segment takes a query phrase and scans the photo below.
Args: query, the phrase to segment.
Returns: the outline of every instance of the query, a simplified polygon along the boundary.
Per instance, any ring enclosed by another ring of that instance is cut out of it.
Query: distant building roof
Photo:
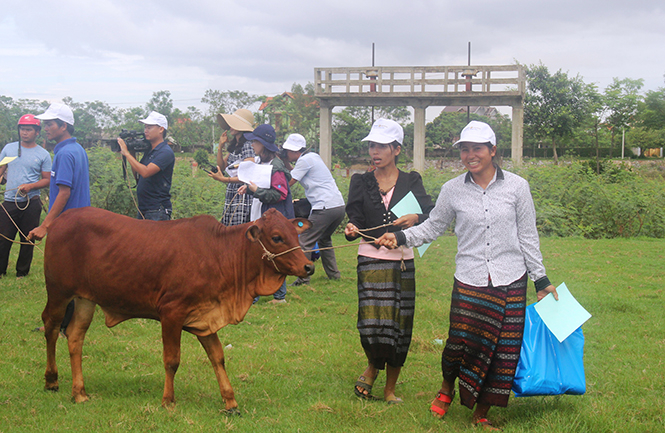
[[[487,106],[469,106],[469,113],[484,116],[493,119],[497,117],[498,111],[496,108]],[[456,112],[467,113],[467,106],[447,106],[441,111],[446,112]]]
[[[263,102],[259,108],[259,112],[265,109],[270,103],[274,98],[275,97],[267,97],[265,101]],[[287,92],[283,92],[280,96],[285,97],[287,97],[295,101],[295,97],[293,93],[291,92],[285,91]],[[310,98],[313,100],[311,102],[306,105],[310,107],[310,104],[318,104],[318,102],[314,96],[308,95],[302,95],[308,98]]]

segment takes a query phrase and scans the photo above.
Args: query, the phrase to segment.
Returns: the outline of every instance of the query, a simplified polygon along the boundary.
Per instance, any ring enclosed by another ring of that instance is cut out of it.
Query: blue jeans
[[[139,212],[137,215],[137,219],[142,219],[156,221],[166,221],[171,220],[172,209],[166,209],[161,205],[159,209],[149,210],[143,212],[143,218]]]
[[[280,300],[285,299],[287,293],[286,284],[286,280],[285,280],[277,291],[273,295],[274,299],[276,300]],[[261,296],[258,296],[254,299],[253,303],[257,303],[260,297]]]

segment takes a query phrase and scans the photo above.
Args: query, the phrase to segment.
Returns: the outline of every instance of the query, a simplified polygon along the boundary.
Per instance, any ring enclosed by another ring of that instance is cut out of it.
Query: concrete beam
[[[511,154],[511,158],[515,165],[521,165],[523,158],[523,128],[524,108],[521,104],[512,106],[512,131]]]
[[[425,143],[426,121],[426,106],[414,106],[414,143],[413,164],[414,170],[415,170],[421,173],[425,170]]]
[[[322,159],[329,169],[332,167],[332,111],[333,107],[326,104],[321,101],[320,108],[320,139],[319,154]]]

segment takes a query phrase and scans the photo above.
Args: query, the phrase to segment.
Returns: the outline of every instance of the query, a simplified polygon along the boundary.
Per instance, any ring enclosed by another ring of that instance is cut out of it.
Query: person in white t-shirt
[[[306,151],[306,140],[301,134],[290,134],[282,147],[289,161],[296,164],[291,172],[292,179],[288,185],[292,186],[295,182],[300,182],[304,189],[306,197],[311,205],[311,212],[308,218],[312,225],[310,229],[302,233],[299,238],[301,247],[305,250],[312,250],[318,242],[319,249],[332,247],[332,241],[331,237],[345,216],[345,205],[343,197],[338,188],[330,171],[318,154]],[[336,280],[341,276],[337,266],[334,249],[325,249],[320,251],[322,265],[329,279]],[[309,278],[299,278],[290,285],[295,286],[309,284]],[[306,254],[311,260],[311,253]]]

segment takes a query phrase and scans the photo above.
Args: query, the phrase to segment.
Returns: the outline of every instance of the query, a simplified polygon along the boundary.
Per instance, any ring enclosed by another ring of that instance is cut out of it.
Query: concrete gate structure
[[[411,106],[414,111],[414,169],[421,172],[425,166],[425,142],[426,108],[432,106],[512,106],[512,132],[511,155],[515,164],[522,164],[524,106],[523,105],[526,83],[524,67],[520,65],[502,65],[498,66],[463,66],[397,67],[315,68],[315,94],[320,104],[320,155],[329,168],[332,160],[332,111],[335,106]]]

